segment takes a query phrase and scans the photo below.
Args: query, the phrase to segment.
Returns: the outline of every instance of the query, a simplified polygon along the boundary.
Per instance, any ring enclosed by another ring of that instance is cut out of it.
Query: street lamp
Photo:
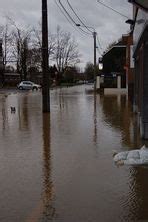
[[[135,24],[135,21],[131,19],[129,19],[124,22],[131,25],[133,25]]]
[[[76,24],[76,26],[81,27],[83,27],[88,28],[93,30],[92,33],[94,40],[94,91],[96,91],[96,50],[97,48],[96,43],[96,39],[97,33],[93,27],[85,26],[80,25],[82,24]]]
[[[148,11],[148,0],[127,0],[131,3],[134,4],[143,9],[147,11]]]
[[[48,19],[47,4],[47,0],[42,0],[42,68],[43,78],[42,85],[43,83],[42,92],[42,106],[43,112],[50,112],[50,94],[49,89],[50,91],[49,80],[49,61],[48,44]]]

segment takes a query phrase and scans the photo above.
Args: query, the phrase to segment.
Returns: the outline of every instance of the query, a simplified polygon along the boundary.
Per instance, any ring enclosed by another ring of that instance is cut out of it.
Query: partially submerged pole
[[[49,66],[48,49],[48,21],[47,4],[47,0],[42,0],[42,76],[43,74],[42,81],[42,106],[43,112],[50,112],[50,85],[49,70]]]
[[[96,47],[97,49],[96,44],[96,37],[97,33],[95,32],[93,32],[94,44],[94,92],[96,92]]]

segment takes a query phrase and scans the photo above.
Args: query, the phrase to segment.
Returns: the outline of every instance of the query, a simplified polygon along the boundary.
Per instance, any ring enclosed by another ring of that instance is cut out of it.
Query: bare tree
[[[11,59],[11,31],[10,26],[7,19],[6,18],[6,22],[5,24],[0,26],[0,37],[2,42],[1,44],[2,50],[1,48],[2,53],[1,57],[2,65],[1,73],[2,79],[2,85],[4,85],[5,81],[5,74],[4,74],[6,70],[6,67],[9,62]]]
[[[56,42],[56,46],[55,53],[52,59],[56,61],[57,68],[59,73],[63,73],[68,66],[72,66],[77,63],[79,63],[80,59],[79,61],[80,55],[78,49],[78,45],[72,37],[70,33],[66,32],[63,32],[59,26],[57,27]]]
[[[27,77],[28,70],[32,68],[35,70],[41,70],[42,62],[42,36],[41,27],[40,23],[36,28],[28,28],[24,29],[17,24],[12,18],[6,17],[6,25],[2,27],[3,44],[4,58],[4,63],[6,67],[7,63],[12,64],[12,61],[16,66],[17,72],[21,74],[21,79],[26,79]],[[58,71],[61,75],[65,71],[67,67],[71,67],[76,65],[79,61],[80,55],[78,49],[78,45],[70,33],[62,31],[58,25],[56,34],[50,34],[48,39],[49,43],[49,60],[55,63]]]
[[[31,36],[31,34],[32,30],[30,29],[24,30],[17,25],[11,18],[8,18],[10,23],[12,27],[11,36],[11,37],[12,55],[12,57],[11,55],[12,60],[16,61],[17,71],[17,72],[21,74],[21,79],[26,79],[27,77],[27,65],[28,53],[29,43]]]
[[[6,18],[6,22],[5,25],[1,26],[1,32],[3,47],[3,53],[4,67],[5,70],[7,63],[9,63],[11,59],[11,51],[12,53],[11,46],[12,39],[11,36],[11,28],[9,23],[7,19]]]
[[[41,25],[39,22],[38,27],[33,29],[34,35],[34,49],[37,49],[32,51],[34,51],[34,52],[38,54],[39,57],[38,57],[41,64],[42,56],[41,57],[42,53],[42,50],[41,52],[42,44],[42,36]],[[49,33],[48,40],[48,45],[49,61],[50,59],[53,55],[55,51],[56,43],[55,39],[55,35]],[[39,55],[40,53],[40,57]]]

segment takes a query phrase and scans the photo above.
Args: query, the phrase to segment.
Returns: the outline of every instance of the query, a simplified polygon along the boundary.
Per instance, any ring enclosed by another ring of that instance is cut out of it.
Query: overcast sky
[[[129,30],[129,25],[125,24],[126,18],[121,16],[109,9],[98,3],[97,0],[69,0],[69,1],[77,13],[87,26],[94,27],[98,34],[99,39],[101,44],[102,51],[112,42],[120,38],[122,34],[127,34]],[[41,0],[0,0],[0,18],[0,25],[4,23],[4,15],[8,15],[18,22],[21,26],[30,25],[36,25],[40,21],[41,17]],[[61,25],[61,28],[72,33],[79,45],[79,50],[82,55],[81,62],[81,67],[83,67],[85,63],[89,61],[93,62],[93,40],[92,36],[82,34],[79,32],[77,27],[73,27],[67,20],[61,12],[59,8],[56,4],[56,0],[48,0],[49,25],[49,31],[55,34],[57,25]],[[101,1],[130,18],[132,17],[132,7],[127,0],[101,0]],[[61,0],[61,1],[71,15],[73,16],[72,12],[68,6],[65,0]],[[74,19],[78,23],[79,23],[75,16]],[[97,57],[101,56],[98,53]]]

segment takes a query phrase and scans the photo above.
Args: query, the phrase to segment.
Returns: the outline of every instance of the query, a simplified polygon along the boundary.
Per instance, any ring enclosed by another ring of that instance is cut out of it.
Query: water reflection
[[[60,88],[59,99],[60,108],[61,112],[63,108],[64,110],[64,107],[65,103],[63,94]]]
[[[123,209],[122,215],[121,217],[121,221],[132,222],[144,222],[148,221],[148,210],[147,212],[148,200],[147,190],[148,184],[147,176],[148,172],[148,168],[140,167],[131,167],[128,169],[129,171],[128,183],[127,184],[129,188],[129,192],[127,194],[124,198],[122,198],[121,202]]]
[[[148,221],[148,212],[147,208],[148,204],[148,190],[147,192],[148,186],[148,181],[147,177],[148,173],[148,168],[142,168],[139,167],[135,168],[135,175],[134,175],[136,191],[136,197],[138,205],[137,218],[138,220],[143,221]]]
[[[43,141],[42,154],[42,177],[40,178],[42,182],[42,189],[40,201],[37,202],[35,208],[34,208],[26,221],[27,222],[42,222],[51,221],[54,217],[55,219],[55,209],[53,205],[54,191],[54,189],[51,176],[51,145],[50,126],[50,114],[46,113],[47,114],[43,114],[42,119],[42,137]]]
[[[130,103],[128,102],[127,97],[126,95],[117,95],[112,96],[101,96],[101,100],[100,100],[102,105],[104,117],[105,122],[115,129],[121,133],[122,141],[123,144],[131,148],[141,147],[141,141],[137,126],[135,125],[136,123],[136,118],[135,118],[133,113],[132,112],[132,107]]]
[[[2,113],[1,111],[2,115],[2,130],[3,128],[2,132],[4,133],[4,132],[6,128],[7,117],[5,105],[5,102],[4,97],[1,101],[2,107]]]
[[[19,123],[19,129],[22,130],[27,130],[25,131],[29,130],[29,112],[28,114],[29,110],[28,110],[29,108],[28,95],[24,95],[26,96],[21,97],[20,102],[18,107]]]
[[[53,219],[55,216],[55,209],[53,206],[53,201],[54,189],[51,177],[51,151],[50,147],[51,143],[50,128],[50,115],[49,113],[45,113],[44,115],[43,113],[43,192],[42,196],[43,200],[43,213],[41,219],[41,221],[47,221]]]
[[[94,94],[94,116],[93,114],[94,122],[94,132],[93,141],[96,146],[97,144],[97,109],[96,108],[97,104],[95,103],[97,103],[96,99],[97,101],[96,94]]]
[[[135,148],[140,147],[144,144],[148,147],[147,141],[143,141],[141,138],[140,133],[140,127],[138,119],[136,114],[134,114],[133,123],[133,139],[134,137],[133,143]]]

